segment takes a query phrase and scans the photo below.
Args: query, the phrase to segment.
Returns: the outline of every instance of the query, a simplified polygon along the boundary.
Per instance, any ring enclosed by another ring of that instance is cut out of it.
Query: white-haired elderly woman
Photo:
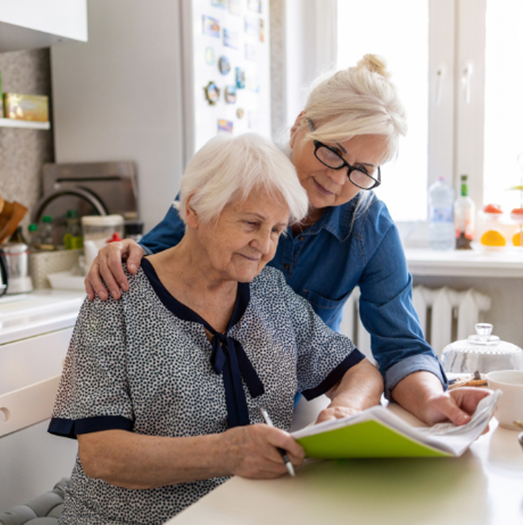
[[[280,270],[294,291],[308,300],[317,314],[334,330],[339,330],[343,306],[355,287],[360,288],[360,316],[371,337],[372,352],[384,377],[386,398],[397,402],[428,424],[449,420],[458,425],[466,423],[484,393],[477,390],[446,392],[447,380],[434,352],[426,342],[412,302],[412,283],[398,231],[385,205],[371,190],[381,184],[381,166],[396,155],[400,136],[405,135],[407,128],[404,108],[390,79],[383,60],[373,55],[365,55],[358,65],[338,72],[318,83],[310,93],[304,108],[291,130],[287,152],[309,197],[310,207],[305,219],[289,228],[288,235],[281,239],[275,256],[270,265]],[[103,282],[115,298],[120,296],[120,288],[128,289],[121,262],[124,257],[131,273],[135,272],[144,253],[157,253],[178,243],[183,232],[182,223],[175,209],[170,209],[163,221],[143,237],[140,244],[129,241],[112,243],[101,251],[86,279],[86,290],[91,300],[96,294],[102,299],[109,297]]]
[[[84,301],[69,348],[49,432],[78,439],[79,453],[67,491],[61,524],[161,523],[233,475],[255,478],[274,478],[287,472],[276,446],[286,450],[294,466],[302,463],[303,450],[286,431],[290,428],[295,391],[301,391],[308,399],[327,393],[333,401],[320,415],[319,421],[343,416],[378,403],[384,386],[380,374],[345,337],[329,329],[314,312],[309,303],[289,287],[280,271],[266,266],[276,252],[278,241],[290,222],[302,220],[307,211],[307,196],[289,159],[277,147],[252,133],[235,138],[216,138],[205,145],[190,162],[182,180],[178,210],[185,227],[185,234],[177,246],[143,259],[140,270],[134,275],[127,273],[128,291],[119,299]],[[267,410],[276,428],[263,424],[260,407]],[[355,385],[357,393],[349,400],[346,392]]]

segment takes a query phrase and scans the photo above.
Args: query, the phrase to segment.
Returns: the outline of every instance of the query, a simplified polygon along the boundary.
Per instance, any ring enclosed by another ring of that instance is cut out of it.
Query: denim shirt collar
[[[319,220],[303,232],[303,235],[316,235],[323,229],[334,235],[339,242],[345,242],[352,233],[353,225],[353,216],[360,198],[359,192],[351,201],[339,206],[329,207]]]

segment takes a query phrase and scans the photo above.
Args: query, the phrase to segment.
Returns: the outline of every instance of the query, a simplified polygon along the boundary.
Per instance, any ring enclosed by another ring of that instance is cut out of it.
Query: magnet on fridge
[[[203,27],[203,34],[218,38],[220,37],[220,28],[219,21],[213,18],[206,15],[202,15]]]
[[[238,49],[238,34],[239,33],[230,31],[226,28],[224,28],[223,31],[223,45],[234,49]]]
[[[226,56],[221,56],[219,59],[218,63],[219,69],[222,75],[226,75],[230,72],[231,66],[229,60]]]
[[[239,89],[244,89],[245,87],[245,72],[242,68],[236,67],[236,87]]]
[[[231,104],[232,104],[236,103],[237,95],[236,90],[236,86],[228,85],[230,86],[226,86],[224,96],[226,103]]]
[[[228,10],[229,14],[235,15],[237,16],[241,16],[241,7],[240,0],[228,0]]]
[[[215,61],[215,52],[213,48],[209,46],[205,49],[205,60],[206,64],[210,66],[214,65]]]
[[[262,1],[260,0],[248,0],[247,2],[247,6],[249,10],[262,14]]]
[[[233,130],[233,122],[231,121],[226,120],[222,119],[218,119],[218,134],[232,134]]]
[[[257,92],[257,94],[260,90],[260,80],[258,75],[252,74],[248,74],[246,83],[247,87],[250,91]]]
[[[236,112],[236,114],[239,119],[243,119],[245,112],[243,108],[238,108]]]
[[[245,58],[249,60],[256,61],[256,49],[255,45],[249,43],[245,43]]]
[[[259,36],[259,30],[260,26],[258,17],[247,15],[246,14],[245,19],[244,30],[246,34],[258,38]]]
[[[221,8],[226,9],[226,6],[227,0],[211,0],[211,5],[216,7],[220,7]]]
[[[205,96],[210,105],[215,105],[219,99],[220,91],[219,89],[213,81],[210,81],[206,87],[204,88],[205,94]]]

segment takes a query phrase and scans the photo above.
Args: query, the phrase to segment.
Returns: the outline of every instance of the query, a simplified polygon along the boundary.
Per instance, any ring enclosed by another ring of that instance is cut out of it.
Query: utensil
[[[5,201],[3,207],[0,213],[0,244],[13,234],[28,210],[25,206],[15,201],[11,202]]]
[[[515,345],[507,342],[501,341],[499,337],[491,334],[494,325],[484,323],[475,324],[477,334],[469,336],[466,340],[457,341],[444,348],[441,360],[445,372],[463,374],[478,371],[484,374],[498,370],[523,370],[523,350]]]
[[[8,284],[8,273],[7,268],[4,257],[3,251],[4,250],[0,249],[0,297],[6,293]]]

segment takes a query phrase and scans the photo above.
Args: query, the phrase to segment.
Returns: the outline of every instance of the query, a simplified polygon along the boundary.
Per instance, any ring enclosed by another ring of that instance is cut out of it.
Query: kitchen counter
[[[85,293],[76,291],[54,290],[38,290],[28,294],[6,295],[0,298],[0,345],[73,326],[81,306],[85,297]]]

